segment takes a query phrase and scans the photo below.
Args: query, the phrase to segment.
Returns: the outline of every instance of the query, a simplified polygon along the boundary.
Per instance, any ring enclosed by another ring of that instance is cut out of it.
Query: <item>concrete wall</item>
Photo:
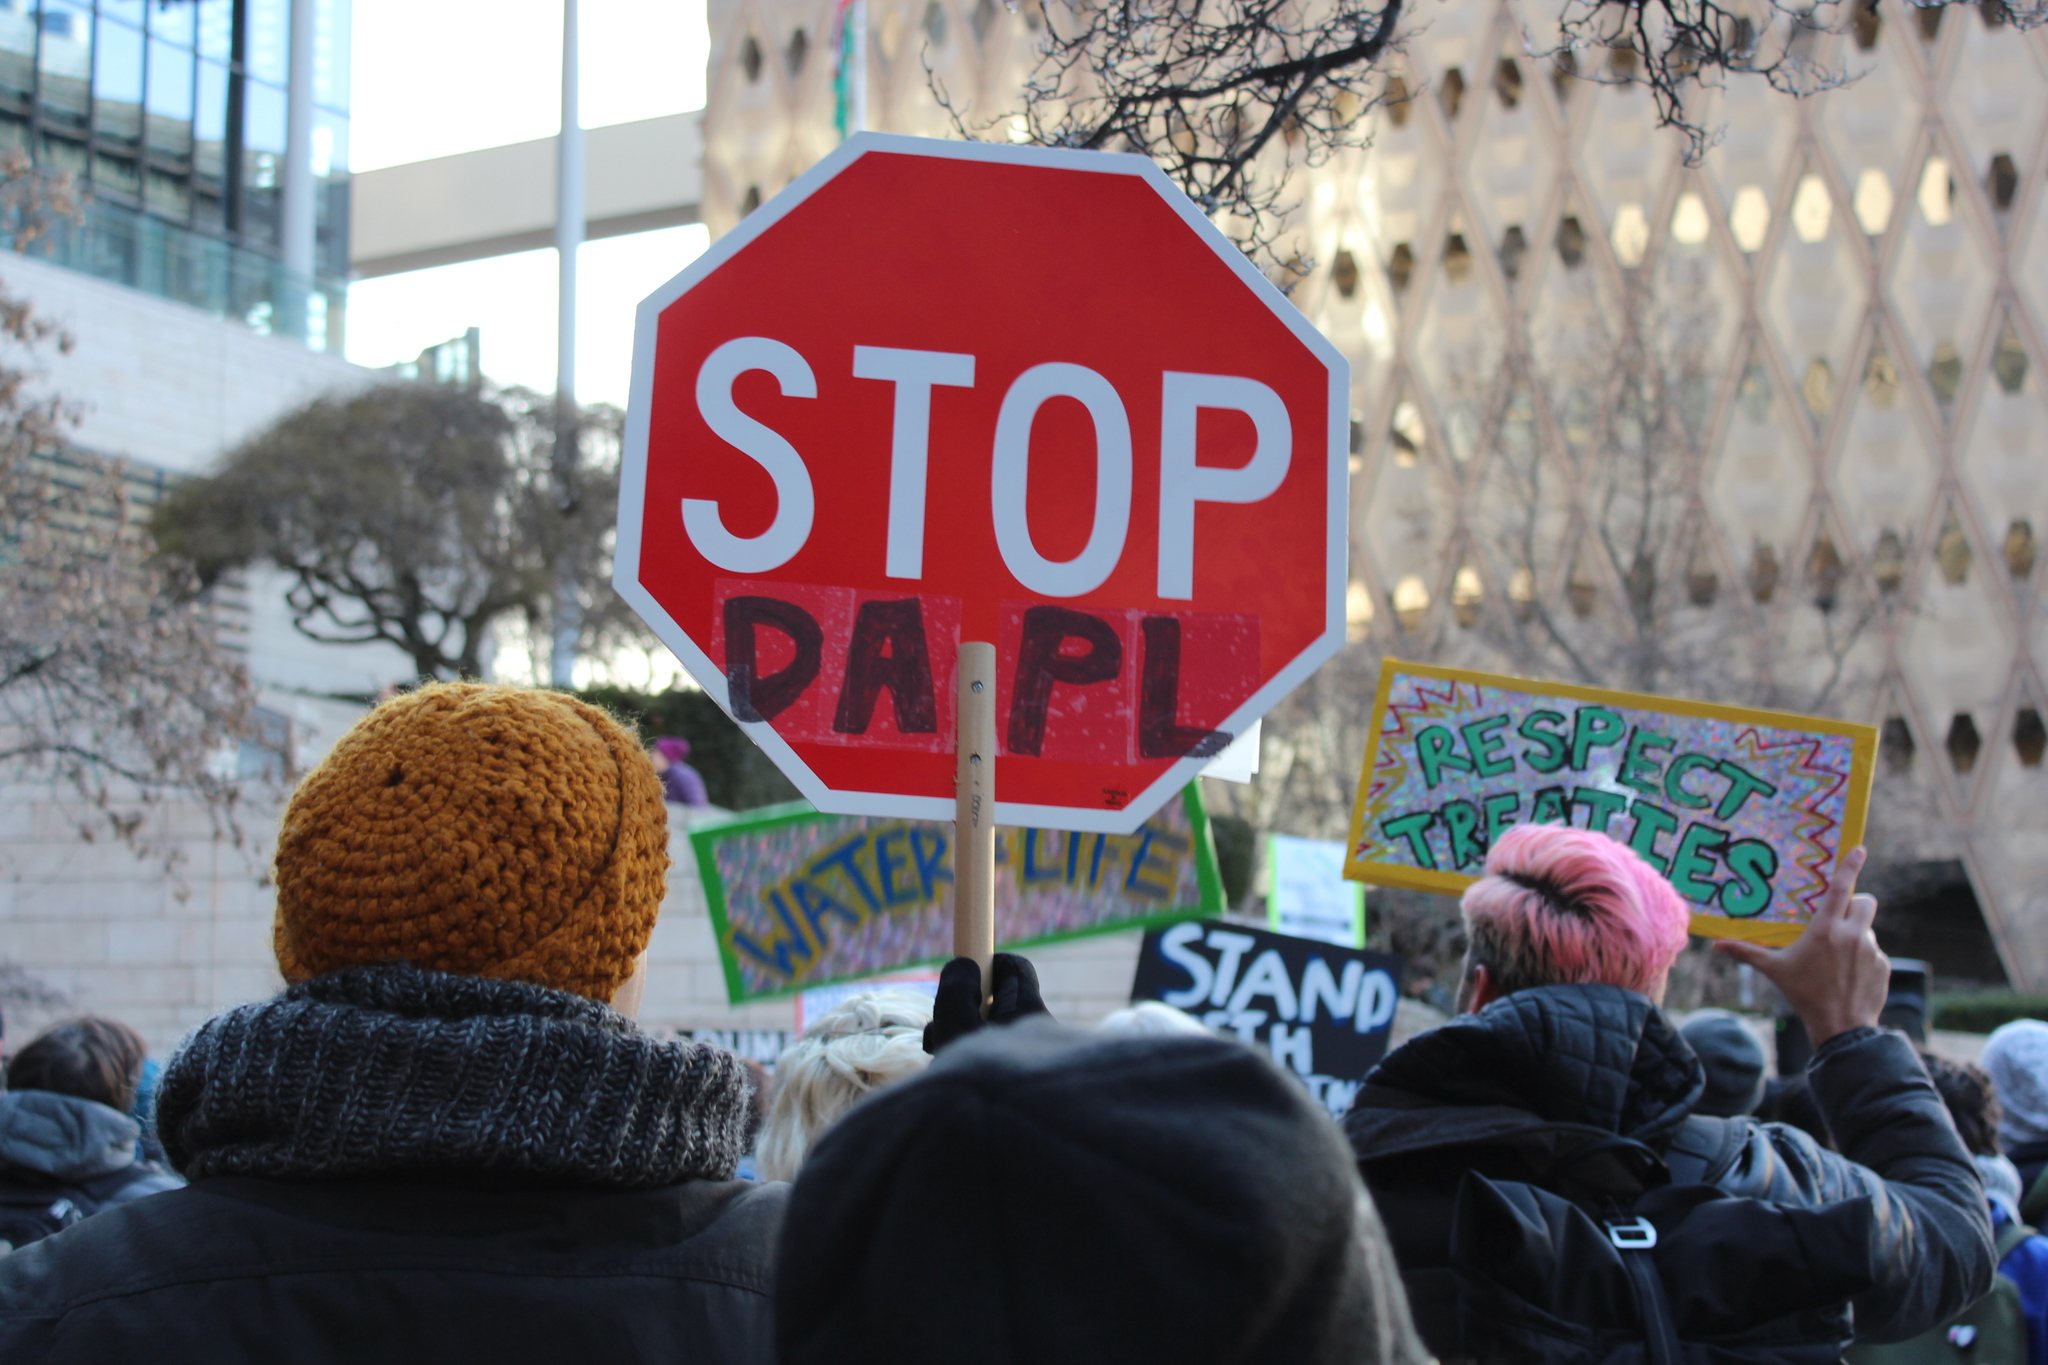
[[[265,878],[277,818],[274,800],[241,812],[242,844],[216,837],[207,813],[188,804],[161,807],[144,822],[142,852],[115,842],[102,817],[38,784],[0,786],[0,955],[64,995],[63,1004],[45,1011],[10,1009],[8,1035],[14,1047],[54,1015],[94,1011],[123,1019],[141,1031],[159,1056],[189,1029],[223,1007],[270,994],[277,984],[268,942],[273,899]]]
[[[373,371],[175,303],[74,272],[30,256],[0,255],[0,274],[9,289],[27,297],[44,316],[66,327],[77,345],[69,355],[50,355],[49,385],[83,410],[77,441],[98,453],[135,458],[177,473],[203,473],[226,450],[287,411],[324,393],[363,385],[378,378]]]

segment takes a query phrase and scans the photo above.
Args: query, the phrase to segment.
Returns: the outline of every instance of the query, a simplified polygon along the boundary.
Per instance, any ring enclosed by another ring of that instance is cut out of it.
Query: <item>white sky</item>
[[[351,86],[350,165],[358,171],[553,135],[558,129],[562,0],[354,0]],[[412,358],[427,346],[480,327],[483,369],[494,380],[551,390],[555,382],[556,254],[548,249],[359,282],[349,291],[348,359],[377,367]],[[581,121],[587,128],[640,120],[703,106],[708,47],[704,0],[581,0]],[[578,254],[577,389],[582,400],[624,403],[630,359],[632,311],[639,299],[686,266],[707,244],[701,226],[591,241]]]

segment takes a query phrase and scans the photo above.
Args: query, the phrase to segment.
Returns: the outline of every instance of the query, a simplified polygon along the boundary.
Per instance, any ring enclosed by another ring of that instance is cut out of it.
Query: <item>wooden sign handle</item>
[[[956,829],[954,843],[955,906],[954,955],[974,959],[981,969],[984,1015],[990,1002],[994,948],[995,760],[995,645],[984,642],[966,642],[959,645],[958,662]]]

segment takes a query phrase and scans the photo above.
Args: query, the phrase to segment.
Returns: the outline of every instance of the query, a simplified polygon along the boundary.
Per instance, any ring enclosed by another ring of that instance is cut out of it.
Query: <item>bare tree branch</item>
[[[1043,19],[1033,66],[1015,108],[976,110],[957,103],[925,57],[928,84],[960,134],[1052,146],[1135,151],[1151,157],[1212,218],[1287,284],[1310,266],[1287,241],[1295,174],[1367,141],[1367,112],[1388,94],[1381,68],[1407,29],[1425,21],[1406,0],[1330,0],[1313,6],[1282,0],[1022,0]],[[1701,94],[1725,87],[1730,77],[1756,80],[1796,98],[1838,87],[1856,73],[1820,59],[1822,35],[1847,29],[1880,0],[1562,0],[1543,34],[1524,33],[1526,51],[1583,80],[1646,87],[1659,125],[1683,133],[1694,163],[1718,140],[1720,130],[1695,111]],[[2021,31],[2048,22],[2048,0],[1978,0],[1998,6],[1999,21]],[[1933,7],[1962,0],[1890,0],[1903,9]]]
[[[72,342],[25,301],[0,289],[0,781],[42,783],[78,799],[83,833],[102,827],[135,844],[141,824],[135,808],[174,796],[198,802],[230,836],[238,787],[218,761],[243,735],[253,696],[240,662],[221,645],[210,600],[181,572],[158,559],[123,467],[72,446],[73,410],[41,382],[46,349],[68,350]],[[40,213],[68,203],[68,192],[38,180],[23,162],[0,163],[0,192],[16,242],[35,235]]]

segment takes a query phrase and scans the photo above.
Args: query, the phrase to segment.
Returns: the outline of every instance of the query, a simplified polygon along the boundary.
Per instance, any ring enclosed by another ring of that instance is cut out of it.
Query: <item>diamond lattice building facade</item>
[[[1795,101],[1753,79],[1697,98],[1690,113],[1721,136],[1695,165],[1641,87],[1573,79],[1530,51],[1521,12],[1492,0],[1420,6],[1365,148],[1298,175],[1292,226],[1311,268],[1293,282],[1293,298],[1354,363],[1353,622],[1361,653],[1523,663],[1500,644],[1536,618],[1580,644],[1646,618],[1743,664],[1662,679],[1670,688],[1795,704],[1803,697],[1882,726],[1880,854],[1961,861],[2012,980],[2048,988],[2047,610],[2038,538],[2048,531],[2048,439],[2042,375],[2048,335],[2048,33],[2019,34],[1989,8],[1864,10],[1842,34],[1805,35],[1805,56],[1858,77],[1831,92]],[[833,0],[713,0],[703,211],[716,235],[836,144]],[[944,136],[953,126],[930,92],[935,80],[976,123],[1001,133],[1031,61],[1038,11],[985,0],[873,0],[866,57],[869,126]],[[1648,439],[1663,520],[1633,506],[1600,431],[1635,351],[1684,354],[1661,362],[1678,412]],[[1641,532],[1633,559],[1598,552],[1619,506]],[[1130,248],[1072,241],[1004,269],[1055,269],[1061,251]],[[1550,471],[1541,498],[1529,497],[1529,470]]]

